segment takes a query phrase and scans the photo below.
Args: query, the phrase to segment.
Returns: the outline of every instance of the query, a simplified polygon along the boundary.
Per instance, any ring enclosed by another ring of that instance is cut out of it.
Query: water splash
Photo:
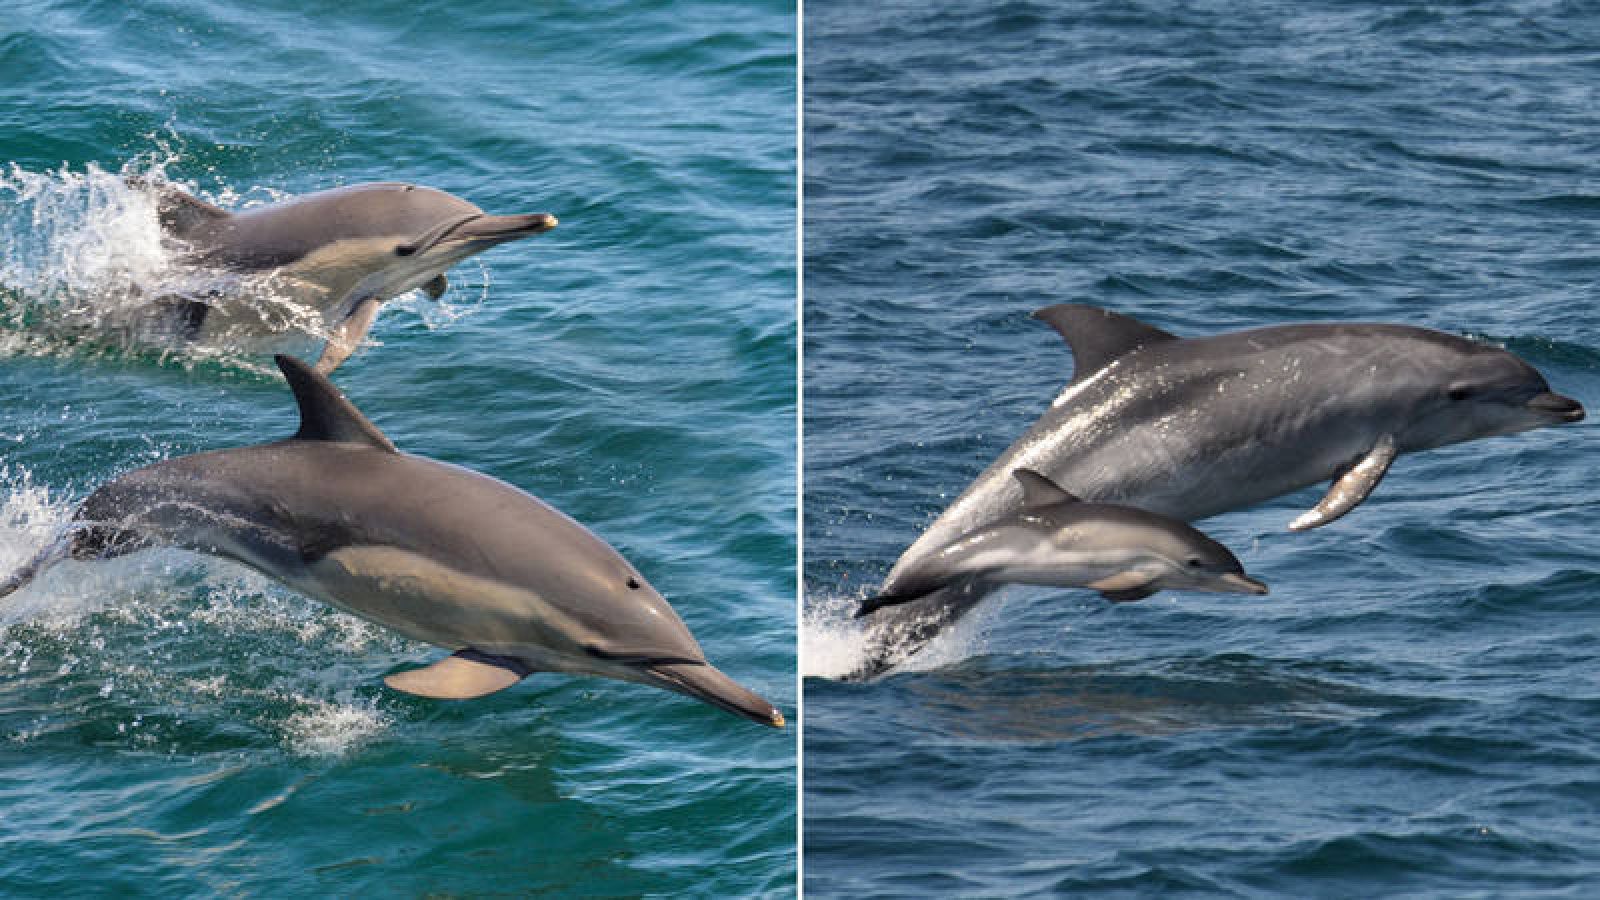
[[[76,504],[67,497],[52,492],[47,486],[35,484],[31,472],[24,468],[0,464],[0,490],[4,490],[4,498],[0,502],[0,581],[22,567],[59,534],[71,520]],[[0,626],[29,618],[39,613],[45,599],[24,594],[21,598],[8,597],[0,607]]]
[[[114,174],[91,163],[80,173],[66,167],[40,174],[11,163],[0,180],[0,326],[35,338],[21,349],[39,352],[92,349],[182,355],[186,360],[258,354],[286,343],[314,344],[327,338],[321,314],[297,301],[280,276],[248,277],[190,266],[180,262],[181,246],[165,237],[158,221],[156,184],[167,182],[166,167],[179,160],[174,150],[165,149],[131,161]],[[250,326],[223,331],[198,344],[185,335],[185,311],[200,299]]]
[[[467,260],[478,269],[478,278],[471,282],[461,281],[453,271],[451,278],[452,290],[436,300],[430,298],[421,289],[408,292],[385,304],[396,310],[416,316],[429,331],[438,331],[476,314],[484,307],[490,291],[491,279],[488,267],[480,258]],[[471,298],[454,304],[448,298],[459,292],[468,294]]]
[[[373,701],[344,697],[331,700],[315,697],[295,696],[293,699],[300,708],[275,726],[288,750],[297,756],[338,756],[360,747],[391,726],[393,719]]]
[[[130,187],[123,175],[106,172],[91,162],[81,174],[64,167],[54,172],[34,173],[12,163],[0,178],[0,196],[6,200],[4,227],[0,232],[0,246],[5,252],[0,261],[0,281],[11,289],[36,294],[65,294],[79,300],[109,286],[133,284],[153,279],[170,266],[157,222],[154,197]],[[160,173],[159,163],[144,174]]]
[[[852,617],[862,598],[853,595],[825,594],[809,596],[801,617],[800,640],[801,675],[830,678],[845,678],[862,669],[869,660],[869,633]]]
[[[91,163],[80,173],[64,167],[52,172],[33,173],[13,163],[0,176],[0,325],[18,332],[85,332],[97,325],[118,326],[144,300],[146,288],[160,284],[173,268],[159,228],[154,197],[131,187],[123,176],[135,174],[131,168],[112,174]],[[147,163],[145,175],[161,172],[161,162]]]
[[[242,567],[176,550],[157,550],[98,562],[63,562],[0,603],[0,671],[35,695],[56,698],[27,716],[13,709],[0,716],[0,735],[17,744],[46,739],[59,731],[88,730],[133,749],[172,751],[205,743],[210,732],[251,723],[269,743],[297,756],[340,755],[364,744],[393,724],[377,700],[352,694],[371,657],[406,652],[410,643],[380,627],[284,590],[266,577]],[[0,575],[22,565],[70,523],[76,500],[36,483],[26,468],[0,466]]]
[[[259,186],[241,192],[225,185],[212,193],[169,177],[167,170],[183,162],[183,151],[158,138],[157,149],[133,159],[113,173],[90,162],[81,172],[67,167],[36,173],[11,162],[0,174],[0,353],[34,355],[155,354],[163,362],[171,356],[190,368],[200,359],[259,370],[259,357],[281,351],[310,357],[329,338],[330,327],[319,309],[305,301],[306,286],[276,272],[245,275],[189,265],[182,260],[183,245],[164,234],[158,219],[158,185],[169,185],[227,208],[247,208],[281,200],[289,195]],[[445,327],[476,312],[488,297],[489,271],[479,261],[476,298],[462,303],[424,301],[422,291],[409,292],[398,306],[418,316],[430,331]],[[209,306],[203,340],[195,340],[187,321],[196,302]]]
[[[855,677],[885,656],[891,660],[893,671],[925,671],[944,667],[984,652],[987,644],[987,625],[1000,605],[1000,597],[992,596],[956,624],[945,629],[931,642],[917,650],[918,645],[907,642],[906,647],[886,646],[881,637],[873,634],[869,619],[856,619],[853,615],[867,592],[863,590],[845,594],[822,593],[809,595],[801,618],[800,655],[802,676],[841,679]]]

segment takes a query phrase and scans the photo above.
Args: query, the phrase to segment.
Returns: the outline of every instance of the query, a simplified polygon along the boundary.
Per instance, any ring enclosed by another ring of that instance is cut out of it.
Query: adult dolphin
[[[384,681],[397,690],[434,698],[465,699],[495,692],[539,671],[608,677],[675,691],[768,726],[784,725],[780,711],[713,667],[674,610],[618,552],[578,523],[518,488],[472,471],[401,452],[326,379],[298,359],[276,357],[300,406],[301,428],[285,441],[178,457],[126,473],[92,492],[63,536],[0,584],[3,598],[59,560],[113,557],[156,546],[174,546],[241,562],[304,593],[405,635],[455,652],[432,666],[390,675]]]
[[[1186,521],[1198,520],[1333,479],[1322,501],[1289,524],[1295,530],[1318,527],[1345,515],[1372,492],[1399,454],[1583,419],[1582,405],[1556,393],[1533,367],[1504,349],[1433,330],[1393,324],[1308,324],[1267,327],[1185,339],[1121,314],[1084,305],[1057,305],[1033,313],[1064,336],[1074,356],[1074,377],[1039,420],[978,477],[897,560],[880,590],[890,594],[961,534],[1018,510],[1024,495],[1009,473],[1018,468],[1034,469],[1084,499],[1130,505]],[[962,585],[885,614],[872,628],[877,652],[868,673],[894,665],[967,611],[988,592],[982,585]]]
[[[272,276],[269,290],[317,316],[317,330],[329,336],[315,368],[330,373],[350,355],[366,335],[382,302],[419,287],[436,299],[447,290],[446,271],[460,261],[495,246],[551,230],[558,222],[552,214],[488,215],[476,205],[441,190],[400,182],[365,183],[319,192],[233,213],[190,195],[172,185],[134,180],[135,186],[155,189],[159,221],[164,231],[183,245],[179,260],[184,266],[248,276]],[[260,338],[273,330],[259,310],[226,296],[184,297],[175,306],[181,332],[193,340]]]

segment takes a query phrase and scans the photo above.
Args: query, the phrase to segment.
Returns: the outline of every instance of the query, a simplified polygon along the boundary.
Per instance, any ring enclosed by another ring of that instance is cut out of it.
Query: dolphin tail
[[[0,598],[6,597],[25,586],[33,580],[43,571],[71,555],[74,547],[75,532],[69,532],[55,540],[0,582]]]
[[[846,681],[865,681],[885,674],[918,653],[945,630],[961,620],[999,585],[990,582],[968,579],[946,584],[872,618],[866,626],[867,646],[865,659],[858,669],[845,677]]]
[[[859,619],[865,617],[882,608],[900,605],[912,602],[928,595],[938,589],[941,585],[928,585],[925,589],[906,592],[885,592],[863,600],[859,609],[855,613],[853,617]]]
[[[663,662],[644,665],[642,670],[652,676],[650,683],[686,695],[734,714],[768,726],[782,728],[785,724],[785,719],[781,712],[769,702],[745,688],[711,665],[704,663],[682,662]]]
[[[949,587],[961,590],[982,579],[977,575],[969,574],[953,577],[943,577],[925,567],[922,571],[897,577],[892,571],[885,584],[893,586],[875,596],[863,601],[853,618],[863,618],[879,609],[913,603]]]

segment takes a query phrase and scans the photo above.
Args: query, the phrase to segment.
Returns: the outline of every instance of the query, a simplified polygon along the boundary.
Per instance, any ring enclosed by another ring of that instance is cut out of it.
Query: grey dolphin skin
[[[1031,468],[1084,499],[1134,506],[1188,522],[1254,504],[1329,479],[1333,484],[1319,503],[1289,524],[1295,531],[1322,526],[1348,513],[1371,493],[1399,454],[1581,420],[1585,412],[1578,402],[1552,392],[1544,377],[1505,349],[1428,329],[1390,324],[1307,324],[1260,328],[1185,339],[1123,315],[1084,305],[1058,305],[1033,313],[1064,336],[1074,356],[1074,377],[1037,422],[980,475],[897,560],[880,590],[890,595],[959,536],[1020,509],[1024,494],[1010,472]],[[988,592],[984,585],[962,584],[875,617],[872,640],[879,650],[866,675],[890,667],[965,613]]]
[[[248,275],[272,274],[274,288],[319,315],[329,336],[316,370],[331,373],[361,343],[382,302],[419,287],[436,299],[447,289],[446,271],[460,261],[495,246],[551,230],[558,222],[552,214],[490,215],[465,200],[434,188],[396,182],[365,183],[311,194],[233,213],[194,197],[169,184],[132,179],[135,186],[156,191],[159,220],[164,231],[185,246],[180,261],[190,266]],[[186,301],[181,310],[184,330],[191,338],[258,333],[266,327],[259,314],[198,298]]]
[[[59,560],[113,557],[156,546],[174,546],[241,562],[305,594],[410,637],[454,652],[431,666],[390,675],[384,680],[397,690],[428,697],[462,699],[486,695],[539,671],[613,678],[675,691],[764,725],[783,726],[781,712],[713,667],[674,610],[619,553],[578,523],[520,489],[469,470],[401,452],[323,376],[295,358],[276,357],[300,406],[301,424],[295,436],[282,441],[179,457],[129,472],[100,487],[82,504],[65,535],[0,584],[2,598]]]
[[[1186,523],[1128,506],[1083,502],[1035,471],[1020,469],[1012,473],[1024,495],[1021,509],[956,538],[895,584],[895,594],[881,594],[865,602],[857,613],[858,618],[886,606],[908,603],[956,582],[1009,583],[1090,588],[1116,603],[1142,599],[1166,588],[1265,595],[1267,586],[1246,576],[1238,559],[1227,548]]]

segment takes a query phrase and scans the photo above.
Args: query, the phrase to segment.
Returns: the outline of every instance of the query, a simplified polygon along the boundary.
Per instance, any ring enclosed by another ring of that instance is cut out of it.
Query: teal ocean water
[[[195,355],[127,344],[97,306],[142,285],[164,264],[153,211],[120,176],[162,174],[229,208],[362,181],[399,179],[442,188],[495,212],[553,212],[556,230],[466,261],[439,303],[413,293],[384,308],[365,346],[334,379],[402,449],[489,473],[545,499],[614,544],[667,597],[717,665],[794,716],[795,10],[787,3],[202,2],[150,4],[26,2],[9,7],[0,46],[0,568],[9,570],[46,541],[96,485],[121,471],[180,454],[278,439],[294,429],[294,404],[268,359],[230,347]],[[762,728],[686,698],[624,683],[543,675],[480,701],[442,704],[389,692],[380,676],[441,655],[222,562],[176,552],[149,552],[102,564],[63,564],[0,607],[0,895],[163,896],[787,896],[795,891],[795,733]]]
[[[804,873],[807,897],[1044,896],[1433,897],[1594,896],[1600,885],[1600,490],[1594,409],[1600,406],[1600,22],[1585,4],[1518,2],[1508,4],[1000,2],[856,4],[818,0],[805,5],[805,682]],[[1329,527],[1295,535],[1285,525],[1321,495],[1313,489],[1201,523],[1273,588],[1267,597],[1167,593],[1115,607],[1084,591],[1013,588],[937,643],[909,670],[864,683],[841,679],[863,660],[851,612],[916,535],[1049,405],[1073,372],[1068,348],[1028,312],[1062,301],[1104,305],[1186,336],[1289,322],[1375,320],[1426,326],[1507,346],[1592,410],[1589,422],[1403,456],[1366,504]]]

